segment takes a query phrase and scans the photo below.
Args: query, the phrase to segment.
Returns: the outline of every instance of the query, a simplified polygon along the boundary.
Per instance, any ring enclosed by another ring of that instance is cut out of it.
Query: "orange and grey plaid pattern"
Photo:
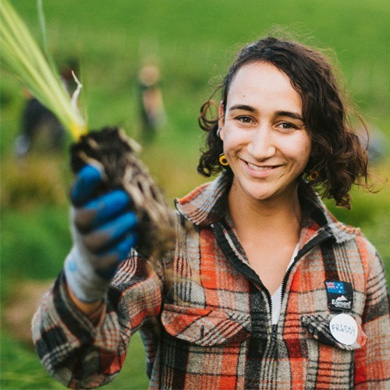
[[[134,251],[115,276],[107,298],[106,315],[100,326],[94,327],[67,297],[62,274],[46,295],[33,321],[34,342],[41,361],[51,374],[67,386],[73,388],[88,388],[100,386],[112,380],[123,365],[131,335],[140,330],[146,348],[150,389],[295,389],[390,389],[390,330],[389,297],[382,263],[374,248],[357,229],[343,225],[332,216],[307,184],[301,182],[300,193],[304,216],[298,255],[285,278],[280,320],[276,327],[271,324],[271,300],[268,292],[250,266],[226,212],[226,196],[231,182],[224,174],[213,182],[197,189],[176,203],[178,211],[178,240],[176,250],[161,262],[161,268],[154,269]],[[337,313],[328,309],[326,279],[351,283],[353,290],[353,306],[347,313],[358,323],[359,337],[353,345],[345,345],[335,340],[329,330],[329,322]],[[185,218],[193,223],[194,229],[185,228]]]

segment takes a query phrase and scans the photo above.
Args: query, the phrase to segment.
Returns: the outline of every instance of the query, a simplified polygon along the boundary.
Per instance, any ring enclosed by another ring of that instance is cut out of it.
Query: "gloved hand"
[[[75,180],[71,193],[71,227],[74,246],[65,261],[65,275],[67,283],[75,296],[83,302],[94,302],[104,298],[111,280],[115,273],[121,261],[126,259],[130,250],[137,242],[138,237],[137,230],[137,220],[135,214],[130,209],[131,200],[126,192],[119,189],[97,196],[98,191],[102,184],[102,170],[92,165],[88,165],[81,169]]]

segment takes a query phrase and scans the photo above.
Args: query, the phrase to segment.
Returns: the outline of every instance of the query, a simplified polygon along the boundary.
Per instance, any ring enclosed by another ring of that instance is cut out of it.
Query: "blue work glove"
[[[129,207],[131,203],[130,197],[124,190],[116,189],[101,195],[97,195],[102,186],[102,170],[92,165],[88,165],[81,169],[76,177],[74,185],[71,191],[71,227],[73,238],[73,247],[65,261],[65,275],[68,285],[76,297],[84,302],[94,302],[104,298],[111,280],[121,262],[127,258],[130,250],[136,243],[138,238],[137,229],[137,220],[135,214]]]

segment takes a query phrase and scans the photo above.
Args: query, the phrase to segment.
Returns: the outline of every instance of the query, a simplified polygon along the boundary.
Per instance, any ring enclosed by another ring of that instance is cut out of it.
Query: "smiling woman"
[[[145,345],[151,389],[295,389],[376,389],[390,387],[389,297],[381,259],[376,250],[358,229],[342,224],[329,212],[316,192],[317,187],[340,205],[349,206],[351,184],[367,179],[367,155],[354,131],[346,122],[347,111],[328,61],[318,52],[295,42],[266,37],[243,48],[224,80],[218,115],[208,118],[209,101],[201,108],[200,125],[207,133],[207,146],[200,159],[198,170],[205,175],[222,172],[214,181],[204,184],[176,202],[177,214],[175,249],[158,259],[149,260],[136,240],[144,222],[133,218],[128,227],[120,221],[131,212],[131,192],[118,207],[117,197],[105,191],[100,167],[88,166],[79,173],[72,191],[74,245],[56,282],[37,312],[33,324],[34,338],[39,356],[53,376],[72,389],[98,387],[112,380],[122,367],[132,335],[139,330]],[[90,240],[91,236],[100,237],[98,252]],[[106,258],[119,260],[107,265]],[[82,224],[76,216],[86,216]]]

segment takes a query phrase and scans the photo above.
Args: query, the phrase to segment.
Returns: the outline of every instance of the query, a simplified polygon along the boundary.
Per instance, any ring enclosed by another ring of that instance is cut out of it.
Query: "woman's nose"
[[[270,157],[274,155],[276,151],[276,147],[275,142],[272,131],[269,126],[263,125],[258,127],[258,129],[252,133],[252,136],[248,146],[248,150],[252,155],[252,156],[258,160],[263,160]]]

